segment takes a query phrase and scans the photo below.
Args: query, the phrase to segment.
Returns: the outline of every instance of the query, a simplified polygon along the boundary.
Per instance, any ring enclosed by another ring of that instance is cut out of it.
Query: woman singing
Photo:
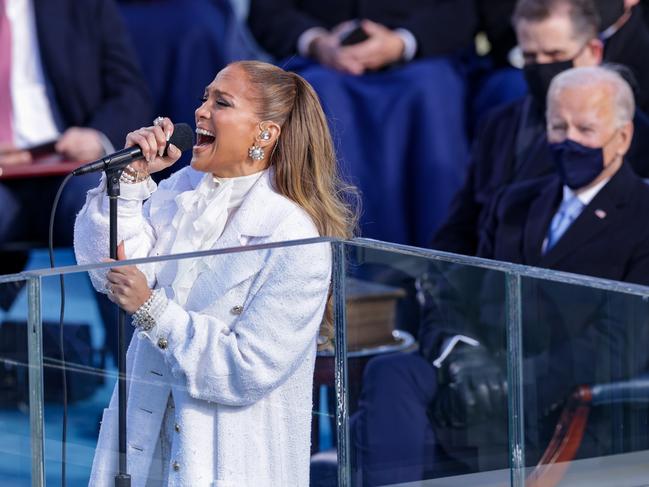
[[[331,261],[329,245],[313,244],[300,246],[118,268],[92,274],[93,284],[128,313],[137,329],[128,351],[127,459],[133,486],[308,487],[312,380],[319,328],[331,322],[323,318],[328,300]],[[119,205],[120,259],[267,243],[323,236],[349,238],[356,216],[342,198],[347,190],[338,179],[334,151],[326,120],[315,92],[302,77],[262,62],[237,62],[223,69],[206,89],[196,113],[197,140],[191,163],[157,186],[148,175],[174,164],[181,152],[171,145],[165,157],[160,156],[173,129],[172,121],[158,117],[153,126],[128,133],[125,146],[141,146],[145,159],[132,164],[123,172]],[[75,224],[75,251],[79,263],[96,262],[105,257],[108,246],[108,206],[103,179],[98,189],[91,190]],[[90,481],[91,486],[113,486],[118,463],[116,392],[104,414]]]

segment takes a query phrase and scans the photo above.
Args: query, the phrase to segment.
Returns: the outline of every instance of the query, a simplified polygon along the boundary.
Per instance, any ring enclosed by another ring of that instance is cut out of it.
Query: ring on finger
[[[160,125],[164,121],[164,117],[160,116],[159,116],[155,118],[153,122],[154,126],[156,126]]]

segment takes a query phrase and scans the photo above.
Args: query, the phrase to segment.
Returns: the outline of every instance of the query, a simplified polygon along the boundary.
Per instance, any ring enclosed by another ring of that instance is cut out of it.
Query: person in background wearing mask
[[[636,104],[644,113],[649,113],[649,66],[645,61],[645,54],[649,49],[649,0],[592,0],[600,16],[599,37],[604,46],[603,62],[621,64],[630,68],[637,82],[632,84],[636,95]],[[482,22],[482,28],[488,39],[490,47],[489,55],[498,69],[494,76],[501,83],[490,85],[490,102],[505,99],[513,100],[514,94],[509,92],[518,85],[505,81],[514,75],[508,68],[513,66],[521,68],[523,61],[518,54],[516,36],[509,22],[518,0],[476,0],[477,6]],[[493,95],[507,88],[511,89],[498,96]],[[488,105],[479,107],[483,114]],[[514,71],[517,79],[519,74]]]
[[[649,50],[649,28],[646,24],[643,17],[643,7],[639,5],[640,0],[594,0],[601,16],[599,37],[604,45],[604,61],[618,63],[630,68],[635,82],[632,86],[635,94],[637,107],[645,113],[649,113],[649,66],[646,61],[646,54]]]
[[[364,485],[381,485],[386,478],[395,483],[445,473],[455,460],[455,472],[508,467],[507,384],[503,319],[505,296],[503,276],[498,272],[480,272],[466,266],[452,266],[420,285],[424,315],[418,353],[389,355],[371,360],[365,370],[360,410],[352,419],[352,444],[356,445]],[[633,137],[634,96],[629,84],[616,72],[603,67],[581,67],[559,74],[549,87],[547,133],[557,174],[513,185],[501,195],[478,254],[482,257],[645,285],[649,284],[649,227],[640,224],[649,210],[649,188],[624,161]],[[526,464],[534,466],[549,443],[564,401],[577,385],[628,379],[645,370],[649,329],[646,325],[646,304],[635,298],[549,281],[534,281],[523,286],[523,351]],[[634,435],[634,443],[620,438],[620,421],[606,408],[594,411],[576,457],[582,458],[647,448],[641,429],[626,431],[625,436]]]
[[[529,96],[492,111],[482,123],[473,146],[472,159],[463,187],[456,194],[445,222],[433,238],[432,248],[470,255],[476,255],[479,233],[494,195],[505,186],[514,182],[531,179],[553,173],[555,169],[545,135],[545,99],[548,87],[554,76],[572,67],[595,66],[602,62],[603,45],[598,36],[600,20],[594,0],[518,0],[513,18],[517,39],[525,60],[524,75],[529,88]],[[649,118],[638,111],[635,118],[636,133],[628,157],[631,167],[642,177],[649,177],[649,147],[645,141],[649,140]]]

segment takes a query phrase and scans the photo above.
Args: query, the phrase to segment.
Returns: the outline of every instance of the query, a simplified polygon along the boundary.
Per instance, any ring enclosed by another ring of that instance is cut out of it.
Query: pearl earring
[[[248,153],[249,157],[253,160],[258,161],[263,159],[265,155],[263,148],[256,144],[249,148]],[[269,130],[263,129],[260,133],[259,138],[260,140],[267,141],[271,139],[271,134]]]
[[[248,155],[252,160],[257,161],[261,160],[263,159],[265,154],[263,148],[262,148],[255,144],[251,147],[250,147],[248,151]]]

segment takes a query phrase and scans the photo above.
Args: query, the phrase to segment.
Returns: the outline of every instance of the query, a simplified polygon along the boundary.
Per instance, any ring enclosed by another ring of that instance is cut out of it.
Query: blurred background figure
[[[289,69],[297,71],[312,83],[321,98],[337,140],[343,173],[362,191],[364,208],[361,231],[364,236],[395,242],[424,245],[444,215],[454,191],[459,185],[466,166],[467,152],[465,109],[466,81],[459,55],[471,48],[477,18],[472,0],[412,0],[407,2],[338,0],[334,2],[278,0],[251,0],[248,25],[259,44]]]
[[[525,97],[495,109],[482,121],[473,143],[472,159],[464,185],[455,197],[448,217],[433,239],[432,246],[437,249],[472,255],[476,253],[481,230],[494,197],[508,184],[551,174],[556,170],[546,138],[545,125],[545,99],[549,85],[555,75],[572,67],[598,65],[602,60],[604,46],[597,33],[601,21],[593,0],[519,0],[514,13],[514,24],[518,46],[525,63],[522,71],[530,92]],[[649,120],[645,114],[638,111],[635,116],[636,129],[627,161],[641,177],[649,177]]]
[[[77,1],[73,0],[1,0],[0,5],[1,45],[0,88],[3,102],[0,107],[0,166],[29,163],[32,158],[29,148],[54,141],[53,150],[72,162],[92,160],[122,145],[125,131],[146,121],[150,116],[150,105],[146,87],[131,51],[121,18],[112,0]],[[31,180],[4,182],[0,187],[0,198],[3,208],[0,218],[0,243],[18,239],[45,240],[49,207],[61,179],[35,179]],[[62,199],[57,229],[60,244],[71,243],[72,218],[83,202],[88,182],[81,178],[71,182]]]
[[[52,142],[51,150],[72,161],[84,161],[96,159],[123,146],[125,133],[146,123],[151,119],[151,106],[147,86],[143,79],[120,14],[113,0],[0,0],[0,139],[0,167],[19,164],[29,164],[32,159],[30,148]],[[0,260],[0,273],[21,272],[27,260],[27,249],[32,246],[47,247],[48,225],[51,207],[62,177],[38,177],[4,180],[0,184],[0,248],[20,241],[19,250],[3,254]],[[74,217],[83,204],[87,190],[96,185],[99,176],[95,174],[71,179],[62,195],[55,224],[55,246],[71,246]],[[2,304],[5,309],[11,305],[13,294],[8,290],[3,295]]]
[[[649,112],[649,67],[644,60],[644,54],[649,48],[649,23],[643,18],[649,3],[644,0],[593,0],[601,19],[598,28],[598,36],[604,45],[603,60],[628,66],[632,71],[636,81],[632,85],[636,93],[639,108],[645,112]],[[490,46],[492,58],[496,69],[483,79],[473,101],[473,115],[478,119],[497,103],[508,98],[508,92],[513,92],[517,95],[521,94],[520,73],[511,67],[521,68],[524,62],[517,47],[517,41],[510,20],[516,6],[517,0],[476,0],[482,23],[482,27]]]

